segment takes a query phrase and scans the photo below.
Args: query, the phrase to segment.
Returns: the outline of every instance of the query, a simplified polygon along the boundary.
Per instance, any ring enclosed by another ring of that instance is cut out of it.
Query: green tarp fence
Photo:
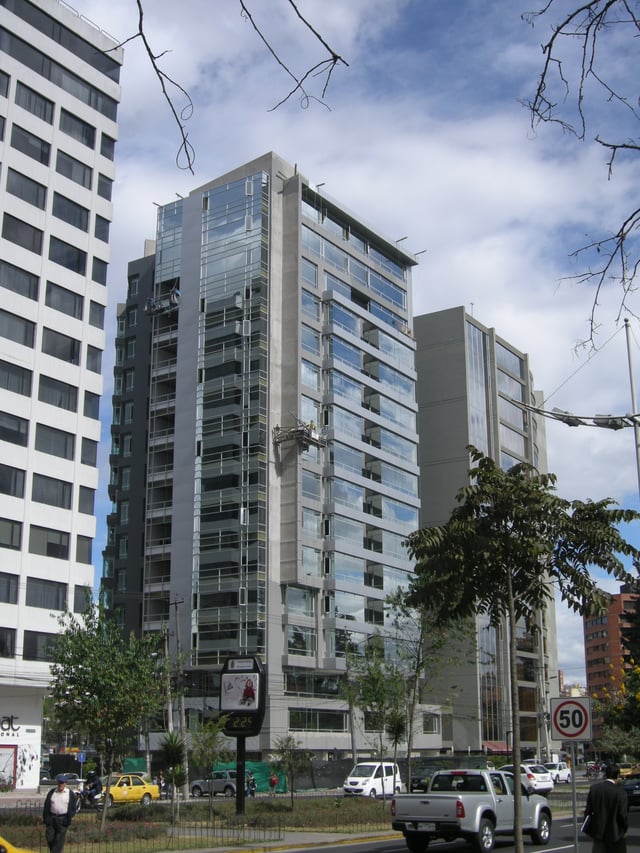
[[[266,793],[270,792],[269,779],[272,769],[278,777],[278,784],[276,787],[276,793],[286,793],[288,789],[286,773],[279,771],[267,762],[250,761],[248,759],[245,763],[246,774],[253,772],[256,782],[256,788],[257,792]],[[233,762],[228,763],[215,764],[214,770],[228,769],[235,770],[237,765]]]

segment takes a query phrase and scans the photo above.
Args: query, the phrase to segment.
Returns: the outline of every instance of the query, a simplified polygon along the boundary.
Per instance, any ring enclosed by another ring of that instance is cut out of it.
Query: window
[[[35,473],[34,472],[32,484],[32,500],[36,502],[42,503],[66,509],[71,509],[72,484],[68,482]]]
[[[27,420],[10,413],[0,411],[0,441],[4,441],[26,447],[28,442],[28,433],[29,423]]]
[[[52,211],[53,216],[62,220],[74,227],[84,232],[88,232],[89,222],[89,210],[86,208],[57,192],[54,192]]]
[[[3,218],[2,237],[5,239],[27,250],[41,255],[42,247],[43,232],[25,222],[14,217],[5,212]]]
[[[92,589],[88,587],[78,586],[74,586],[74,594],[73,613],[85,613],[87,609],[87,605],[91,600]]]
[[[109,237],[110,222],[105,218],[96,214],[94,234],[95,238],[108,243]]]
[[[104,317],[105,309],[103,305],[94,301],[90,301],[89,320],[89,324],[100,329],[104,329]]]
[[[123,491],[128,491],[130,488],[131,467],[122,467],[120,474],[120,486]]]
[[[86,275],[87,253],[51,235],[49,246],[49,260],[81,275]]]
[[[24,491],[25,471],[5,464],[0,464],[0,493],[3,494],[20,498],[24,498]]]
[[[92,564],[92,539],[78,534],[76,542],[76,561],[85,564]]]
[[[100,395],[85,390],[83,412],[84,416],[90,418],[98,420],[99,418]]]
[[[86,366],[88,370],[99,374],[101,371],[102,350],[99,349],[89,344],[87,348]]]
[[[134,328],[137,324],[137,308],[130,308],[127,312],[127,328]]]
[[[16,629],[10,628],[0,627],[0,657],[7,658],[15,657],[15,643]]]
[[[287,628],[287,653],[293,655],[314,656],[316,648],[316,632],[314,628],[294,625],[289,625]]]
[[[16,93],[15,98],[16,104],[49,124],[53,124],[54,103],[20,82],[18,82],[16,88]]]
[[[97,450],[98,444],[96,441],[83,437],[81,448],[81,463],[89,466],[96,467],[97,463]]]
[[[19,576],[14,574],[4,572],[0,572],[0,603],[16,604],[18,599],[18,586]]]
[[[118,555],[120,559],[126,559],[128,555],[128,536],[124,536],[120,537],[118,545]]]
[[[26,590],[26,605],[45,609],[62,611],[66,610],[67,594],[67,585],[62,583],[30,577],[28,576]]]
[[[67,459],[72,460],[74,456],[75,442],[75,436],[72,434],[47,425],[38,423],[36,426],[36,433],[35,446],[36,450],[52,455]]]
[[[93,149],[95,145],[95,128],[91,125],[62,108],[60,116],[60,130],[88,147]]]
[[[101,146],[100,153],[105,157],[110,160],[114,160],[115,148],[115,140],[106,134],[102,133],[101,140]]]
[[[0,518],[0,547],[16,550],[20,550],[21,545],[22,523],[4,518]]]
[[[133,401],[126,401],[124,405],[124,423],[129,424],[133,422],[134,406]]]
[[[94,257],[92,263],[92,280],[99,284],[106,285],[108,264],[101,259]]]
[[[41,374],[39,383],[38,400],[60,408],[75,412],[77,411],[77,401],[78,389],[74,386]]]
[[[92,181],[92,169],[82,162],[60,150],[57,152],[56,167],[56,171],[60,174],[64,176],[87,189],[91,189]]]
[[[127,359],[131,359],[135,358],[136,354],[136,338],[131,338],[127,340],[126,347],[126,355]]]
[[[125,390],[128,392],[134,390],[135,374],[135,370],[128,370],[124,372]]]
[[[119,506],[120,524],[125,525],[129,523],[129,502],[130,501],[126,500],[121,501]]]
[[[14,124],[12,128],[11,143],[12,147],[29,157],[45,165],[49,166],[50,152],[51,147],[49,143],[41,139],[34,134]]]
[[[97,194],[105,199],[110,201],[112,196],[112,192],[113,180],[104,175],[99,172],[98,179]]]
[[[30,370],[8,362],[0,360],[0,389],[7,390],[25,396],[31,396],[32,378],[32,373]]]
[[[26,660],[43,661],[53,661],[53,652],[57,635],[48,633],[24,630],[23,657]]]
[[[38,299],[39,285],[39,280],[37,276],[7,262],[0,259],[0,286],[34,301]]]
[[[34,344],[35,323],[6,311],[0,309],[0,336],[25,346],[33,348]]]
[[[422,730],[424,734],[439,734],[440,730],[440,717],[436,714],[424,712],[423,717]]]
[[[65,560],[69,558],[69,534],[65,532],[34,525],[30,525],[29,548],[30,553]]]
[[[48,281],[46,287],[45,304],[54,309],[77,319],[82,319],[84,299],[82,295],[78,294],[52,282]]]
[[[13,169],[9,168],[7,176],[6,188],[8,192],[28,203],[44,211],[46,204],[46,186],[32,179]]]
[[[44,327],[42,341],[42,352],[51,356],[75,365],[80,364],[80,341],[56,331]]]
[[[0,96],[7,98],[8,94],[9,84],[10,80],[10,76],[6,72],[0,71]]]
[[[128,281],[128,298],[138,295],[139,289],[139,275],[136,274],[131,276]]]
[[[95,493],[94,489],[81,485],[79,488],[78,511],[82,513],[92,515],[94,511]]]

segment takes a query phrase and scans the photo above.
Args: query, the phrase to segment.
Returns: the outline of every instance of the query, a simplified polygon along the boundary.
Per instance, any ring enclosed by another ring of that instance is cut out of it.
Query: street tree
[[[180,788],[186,785],[188,780],[185,768],[187,750],[185,741],[181,733],[176,731],[170,731],[165,734],[160,744],[160,753],[164,763],[167,767],[166,776],[171,792],[171,812],[172,822],[177,823],[179,819],[179,802]]]
[[[50,689],[58,721],[68,729],[82,731],[101,757],[103,769],[110,778],[117,762],[138,734],[142,721],[157,714],[163,703],[162,679],[159,675],[156,659],[157,641],[153,636],[137,637],[133,634],[125,638],[118,623],[107,615],[101,605],[88,601],[84,614],[65,613],[59,620],[61,632],[56,638],[51,665],[51,682]]]
[[[223,731],[228,718],[224,716],[216,719],[210,719],[200,724],[191,733],[191,751],[194,762],[205,769],[207,779],[211,779],[212,772],[216,764],[230,761],[233,753]],[[213,785],[209,784],[209,811],[211,816],[213,812]]]
[[[443,525],[420,529],[407,538],[409,553],[416,561],[416,572],[410,587],[409,602],[417,606],[429,604],[441,625],[486,613],[493,627],[506,625],[509,650],[510,695],[514,765],[519,766],[521,758],[516,643],[516,624],[536,625],[538,612],[553,605],[553,588],[571,609],[582,614],[604,614],[609,598],[589,572],[594,567],[624,583],[634,584],[637,579],[626,570],[618,554],[638,558],[638,550],[624,539],[616,525],[640,518],[636,511],[616,507],[610,499],[595,501],[566,500],[554,494],[556,478],[554,474],[542,474],[525,462],[506,471],[474,447],[467,447],[471,459],[470,483],[459,490],[449,520]],[[515,827],[522,826],[521,786],[515,786]],[[523,853],[522,832],[516,831],[516,851]]]
[[[634,76],[628,72],[638,54],[638,32],[640,28],[640,5],[637,0],[573,0],[544,0],[538,10],[523,14],[523,19],[531,25],[543,25],[542,68],[532,97],[522,101],[529,111],[533,128],[545,123],[556,125],[581,140],[593,139],[606,151],[609,177],[613,175],[615,163],[635,157],[640,153],[639,121],[640,109]],[[634,283],[640,261],[638,234],[640,226],[640,207],[633,204],[607,234],[588,236],[585,245],[572,252],[572,256],[583,259],[585,270],[576,277],[579,282],[588,283],[592,294],[589,338],[592,342],[597,323],[596,312],[601,291],[615,280],[620,284],[619,316],[631,307],[627,302],[635,289]]]
[[[295,777],[310,767],[311,757],[309,752],[302,748],[302,744],[291,735],[287,735],[276,739],[275,748],[272,754],[272,763],[276,769],[286,774],[289,786],[292,809],[294,804]]]
[[[407,595],[405,589],[399,588],[387,598],[388,618],[396,650],[396,668],[403,685],[400,695],[402,699],[405,737],[407,745],[407,776],[409,784],[412,776],[412,759],[417,709],[429,687],[435,689],[438,678],[445,671],[450,672],[471,656],[475,648],[475,634],[470,620],[454,625],[439,624],[436,615],[427,607],[410,607],[407,603]]]

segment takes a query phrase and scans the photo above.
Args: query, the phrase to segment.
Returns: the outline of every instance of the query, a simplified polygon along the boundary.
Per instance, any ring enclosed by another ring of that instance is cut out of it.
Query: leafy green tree
[[[636,757],[640,756],[640,728],[635,727],[628,729],[623,729],[618,726],[612,725],[605,725],[602,734],[599,739],[598,744],[601,754],[602,754],[617,761],[626,760],[625,757]]]
[[[216,719],[211,719],[199,725],[191,734],[191,749],[193,758],[196,764],[206,769],[206,777],[210,780],[212,771],[217,763],[230,761],[232,757],[232,751],[229,747],[229,741],[225,737],[223,731],[227,717],[220,717]],[[213,812],[213,786],[209,785],[209,805],[210,817]]]
[[[440,625],[486,613],[494,627],[506,623],[508,633],[514,765],[518,766],[521,758],[515,636],[517,623],[535,624],[537,612],[553,603],[553,586],[570,608],[582,614],[605,613],[608,597],[590,574],[590,567],[596,567],[629,585],[636,580],[625,569],[617,554],[638,557],[638,551],[623,538],[616,525],[639,518],[635,511],[615,508],[609,498],[598,502],[568,501],[554,494],[556,478],[554,474],[541,474],[527,464],[518,464],[505,472],[475,447],[467,447],[471,458],[470,483],[459,490],[450,518],[444,525],[418,530],[408,538],[408,550],[417,563],[408,603],[431,607]],[[515,826],[521,827],[522,807],[520,786],[515,785]],[[523,853],[522,832],[516,832],[516,851]]]
[[[305,770],[309,767],[311,759],[310,753],[301,747],[301,743],[292,736],[290,735],[276,739],[272,762],[276,769],[286,773],[291,797],[291,806],[293,809],[294,801],[294,797],[295,779],[297,775]]]
[[[167,767],[166,774],[167,782],[171,785],[172,821],[176,823],[179,819],[179,790],[186,782],[186,773],[184,768],[186,755],[186,745],[182,736],[177,730],[165,733],[160,745],[160,751],[163,761]]]
[[[475,647],[475,634],[470,620],[453,628],[440,625],[432,612],[425,607],[413,608],[408,605],[406,591],[400,588],[387,597],[388,615],[396,650],[395,667],[403,685],[399,695],[403,707],[405,738],[407,743],[407,784],[411,784],[412,764],[411,759],[418,704],[423,700],[423,694],[445,669],[449,671],[470,656]]]

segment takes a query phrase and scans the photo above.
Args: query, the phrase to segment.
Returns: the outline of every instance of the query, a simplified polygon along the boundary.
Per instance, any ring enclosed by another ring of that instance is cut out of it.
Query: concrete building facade
[[[386,654],[393,655],[396,642],[385,605],[386,595],[407,583],[412,567],[401,542],[417,526],[419,506],[414,354],[415,344],[411,328],[411,270],[415,259],[311,184],[296,168],[271,152],[159,209],[155,252],[130,264],[128,300],[118,311],[110,489],[113,502],[102,584],[110,606],[127,628],[168,634],[174,659],[184,661],[187,726],[218,709],[220,668],[229,656],[246,655],[260,658],[267,670],[267,715],[261,734],[246,743],[250,754],[268,755],[278,738],[290,734],[319,757],[370,754],[375,737],[361,719],[354,729],[339,685],[349,655],[363,655],[371,636],[382,635]],[[427,722],[417,734],[416,749],[439,749],[441,736]],[[424,707],[425,719],[432,719],[432,707]]]
[[[58,617],[67,609],[81,613],[94,582],[92,546],[95,534],[94,497],[98,485],[97,450],[100,434],[99,407],[103,386],[101,363],[105,343],[104,326],[111,204],[122,54],[111,38],[57,0],[5,0],[0,6],[0,219],[0,554],[0,685],[2,728],[0,735],[0,780],[19,789],[36,787],[39,780],[43,696],[47,689],[52,642],[59,630]]]
[[[418,417],[421,509],[420,526],[444,524],[450,516],[458,490],[469,482],[468,445],[473,445],[507,469],[519,462],[528,462],[543,472],[547,470],[544,422],[525,408],[537,402],[528,357],[464,311],[463,306],[415,317]],[[486,616],[477,616],[475,630],[477,649],[468,662],[449,672],[437,683],[437,696],[443,704],[442,720],[443,746],[458,752],[509,753],[512,743],[507,632],[491,628]],[[553,605],[539,615],[536,632],[520,625],[516,639],[518,662],[518,684],[523,757],[534,756],[547,760],[551,747],[547,722],[550,695],[559,695],[555,610]]]

